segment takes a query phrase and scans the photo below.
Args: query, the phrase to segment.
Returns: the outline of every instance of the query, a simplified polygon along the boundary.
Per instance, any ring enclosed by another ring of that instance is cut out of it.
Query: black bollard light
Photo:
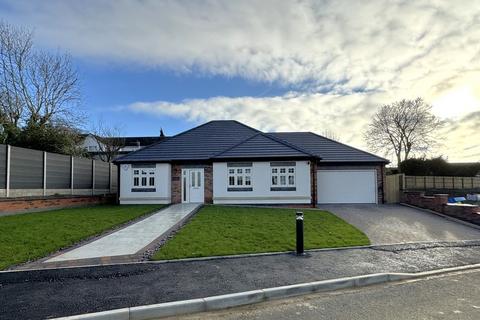
[[[304,223],[304,217],[303,212],[297,210],[296,215],[296,254],[299,255],[304,255],[304,226],[303,221]]]

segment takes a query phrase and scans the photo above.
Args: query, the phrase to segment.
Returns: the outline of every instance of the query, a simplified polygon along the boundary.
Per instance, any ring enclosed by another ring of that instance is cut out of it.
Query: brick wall
[[[171,191],[172,203],[181,203],[182,199],[181,190],[181,172],[182,166],[180,165],[172,164],[171,169],[172,167],[171,180]]]
[[[171,185],[172,203],[181,203],[182,201],[181,186],[182,182],[181,180],[182,168],[204,168],[204,199],[205,203],[213,203],[213,164],[206,164],[202,163],[196,164],[192,164],[172,164],[172,178]]]
[[[480,224],[480,207],[476,205],[464,204],[452,204],[448,203],[448,194],[435,194],[432,196],[425,196],[425,192],[405,192],[403,196],[403,202],[408,204],[438,212],[454,217],[478,224]]]
[[[384,165],[327,165],[321,162],[317,164],[317,170],[366,170],[370,169],[372,170],[376,170],[377,184],[377,199],[379,204],[385,203],[385,182],[384,184],[386,174]],[[315,185],[316,183],[316,176],[315,178]]]
[[[83,196],[61,197],[50,197],[26,198],[4,199],[0,200],[0,216],[14,213],[25,212],[45,211],[45,210],[62,208],[75,207],[100,204],[111,203],[115,203],[115,197],[113,196]]]

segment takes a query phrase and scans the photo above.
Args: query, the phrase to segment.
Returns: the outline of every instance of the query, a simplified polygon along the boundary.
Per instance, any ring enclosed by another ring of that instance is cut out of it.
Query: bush
[[[441,157],[431,158],[433,159],[418,158],[414,158],[403,161],[400,164],[400,171],[406,175],[419,176],[458,176],[471,177],[480,174],[480,163],[449,163]]]

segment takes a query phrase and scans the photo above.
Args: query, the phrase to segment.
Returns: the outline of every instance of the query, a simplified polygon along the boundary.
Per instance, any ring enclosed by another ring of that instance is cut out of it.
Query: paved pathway
[[[405,242],[432,241],[436,241],[473,240],[480,239],[480,230],[461,224],[421,210],[399,205],[374,205],[362,204],[360,205],[322,205],[318,208],[330,211],[365,232],[373,244],[389,244]]]
[[[43,319],[125,307],[196,298],[305,282],[382,272],[415,272],[469,264],[480,263],[480,241],[456,243],[433,243],[413,245],[381,246],[374,248],[352,249],[313,252],[307,257],[298,257],[291,254],[197,261],[181,261],[165,263],[150,263],[33,271],[0,272],[0,319]]]
[[[176,204],[168,207],[151,216],[125,228],[82,246],[57,256],[45,261],[46,263],[54,262],[105,257],[129,255],[133,255],[147,246],[192,212],[198,208],[199,204]]]

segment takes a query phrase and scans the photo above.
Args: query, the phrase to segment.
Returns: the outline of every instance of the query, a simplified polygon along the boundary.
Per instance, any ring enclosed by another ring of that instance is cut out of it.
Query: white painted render
[[[120,204],[166,204],[171,203],[171,165],[167,163],[157,163],[155,170],[155,192],[132,192],[133,184],[133,170],[131,164],[123,164],[119,165],[120,177]]]
[[[366,170],[317,170],[317,181],[318,203],[320,204],[339,203],[377,203],[377,185],[376,170],[364,169]]]
[[[252,162],[252,191],[228,191],[228,170],[227,163],[213,163],[213,204],[291,204],[295,203],[300,204],[309,204],[311,201],[310,167],[310,161],[296,161],[295,172],[296,191],[271,191],[271,171],[270,162]]]

